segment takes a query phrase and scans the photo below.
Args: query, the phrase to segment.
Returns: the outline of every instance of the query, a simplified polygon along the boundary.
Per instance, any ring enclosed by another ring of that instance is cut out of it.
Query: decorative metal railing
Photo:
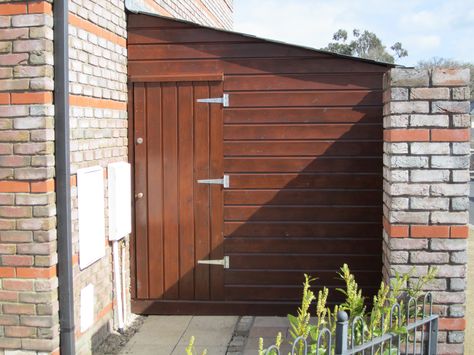
[[[296,338],[293,342],[290,355],[307,355],[311,354],[322,355],[350,355],[354,354],[369,355],[437,355],[438,319],[438,315],[432,313],[432,293],[427,293],[423,298],[423,304],[419,304],[415,298],[409,298],[403,311],[401,304],[395,304],[390,308],[388,332],[383,332],[386,319],[382,316],[380,323],[380,329],[377,329],[381,334],[373,337],[376,329],[370,329],[363,317],[355,317],[350,320],[347,312],[341,311],[337,314],[337,322],[335,331],[332,335],[330,329],[326,328],[320,329],[318,339],[312,340],[302,337]],[[264,351],[266,355],[284,355],[277,346],[273,345]],[[369,339],[365,339],[365,334],[373,334]]]

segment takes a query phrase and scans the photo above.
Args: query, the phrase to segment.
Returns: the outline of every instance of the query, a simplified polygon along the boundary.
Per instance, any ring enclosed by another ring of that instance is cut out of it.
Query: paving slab
[[[185,348],[189,343],[191,336],[195,336],[195,348],[198,355],[206,348],[209,355],[225,355],[229,343],[237,323],[238,317],[227,316],[150,316],[144,322],[142,326],[120,353],[130,355],[172,355],[185,354]]]
[[[288,342],[289,339],[288,334],[289,323],[286,317],[255,317],[253,324],[248,334],[248,338],[245,346],[242,352],[245,355],[256,355],[259,347],[259,338],[263,338],[264,344],[264,349],[274,344],[278,333],[281,332],[284,340],[280,350],[281,350],[281,354],[286,354],[290,351],[291,347]]]

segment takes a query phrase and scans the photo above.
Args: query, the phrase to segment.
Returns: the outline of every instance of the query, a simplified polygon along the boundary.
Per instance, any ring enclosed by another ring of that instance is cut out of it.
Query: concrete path
[[[230,316],[149,316],[135,336],[127,344],[120,354],[148,355],[185,355],[185,349],[189,342],[191,336],[195,336],[195,344],[196,354],[200,355],[205,348],[208,355],[225,355],[237,322],[238,317]]]

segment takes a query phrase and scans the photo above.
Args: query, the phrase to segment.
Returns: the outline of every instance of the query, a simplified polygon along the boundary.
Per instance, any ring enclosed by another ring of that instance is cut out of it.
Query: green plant
[[[308,344],[309,354],[326,354],[328,346],[326,339],[322,339],[321,347],[317,350],[317,342],[323,328],[329,329],[334,339],[337,320],[337,314],[340,309],[348,312],[350,325],[356,317],[361,317],[363,321],[356,321],[354,329],[354,334],[352,334],[352,327],[349,327],[349,339],[354,338],[355,344],[359,344],[363,338],[368,339],[379,336],[390,331],[400,335],[408,333],[404,325],[408,318],[404,307],[407,297],[419,298],[426,287],[436,276],[436,269],[430,268],[427,274],[418,278],[413,277],[414,269],[404,274],[396,273],[389,285],[382,281],[379,290],[373,298],[371,311],[367,313],[364,296],[347,264],[343,264],[338,273],[339,278],[344,281],[345,287],[335,289],[344,295],[345,299],[341,305],[331,308],[326,305],[329,291],[326,287],[319,291],[316,298],[311,288],[311,283],[314,279],[305,274],[304,276],[302,301],[296,316],[288,315],[290,325],[291,345],[300,337],[304,338]],[[316,299],[315,324],[311,324],[310,306]],[[384,349],[382,354],[379,349],[375,354],[390,355],[397,352],[396,348],[392,347]],[[392,309],[396,304],[400,305],[400,315],[395,311],[390,323]],[[411,317],[421,310],[422,304],[415,309],[411,309],[408,316]],[[305,346],[301,341],[297,346],[298,355],[302,354]],[[330,349],[332,354],[334,349]]]
[[[197,354],[194,347],[195,337],[193,336],[191,336],[190,340],[187,347],[185,349],[186,355],[193,355]],[[207,349],[204,349],[201,354],[202,355],[206,355],[207,353]]]
[[[298,313],[296,317],[292,315],[287,315],[290,323],[290,333],[294,341],[300,337],[307,338],[309,334],[311,329],[310,320],[311,316],[309,310],[310,305],[314,301],[315,297],[314,293],[310,289],[310,283],[316,279],[314,279],[305,274],[305,280],[303,284],[303,293],[301,305],[298,309]],[[304,345],[301,341],[298,345],[298,355],[303,354],[304,349]]]
[[[276,337],[274,346],[275,347],[270,350],[264,348],[264,343],[263,338],[259,337],[259,344],[258,355],[275,355],[279,354],[280,347],[282,343],[282,335],[279,331]]]

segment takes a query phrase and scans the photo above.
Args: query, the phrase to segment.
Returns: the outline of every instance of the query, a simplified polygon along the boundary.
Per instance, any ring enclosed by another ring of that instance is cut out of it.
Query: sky
[[[474,62],[474,0],[304,0],[234,0],[234,30],[266,38],[318,48],[326,46],[332,39],[332,35],[339,29],[346,29],[350,34],[354,28],[372,31],[381,39],[383,44],[388,48],[396,42],[401,42],[404,48],[408,50],[408,56],[397,60],[398,64],[414,66],[418,61],[438,57]]]

